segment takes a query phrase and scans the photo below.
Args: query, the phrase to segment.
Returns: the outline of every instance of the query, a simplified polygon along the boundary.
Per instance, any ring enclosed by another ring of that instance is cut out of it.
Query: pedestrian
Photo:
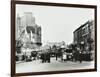
[[[58,58],[58,53],[56,49],[55,55],[56,57],[56,61]]]
[[[50,62],[50,53],[48,51],[46,55],[47,61],[49,64]]]
[[[41,56],[42,63],[44,63],[44,53],[42,51]]]
[[[77,56],[78,58],[77,53],[77,52],[76,50],[73,54],[73,61],[77,62],[75,61],[77,61]]]
[[[62,59],[63,57],[63,61],[66,61],[67,57],[66,53],[64,51],[63,55]]]
[[[79,60],[81,64],[82,62],[82,52],[80,50],[79,55]]]
[[[48,59],[47,54],[47,52],[45,52],[44,55],[44,61],[46,64],[47,61],[47,57]]]

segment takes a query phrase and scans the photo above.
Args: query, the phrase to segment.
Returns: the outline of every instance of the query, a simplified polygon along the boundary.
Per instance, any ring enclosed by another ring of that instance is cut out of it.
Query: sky
[[[58,42],[65,41],[67,45],[68,44],[69,44],[73,42],[73,35],[74,37],[73,33],[76,29],[89,20],[92,20],[90,19],[94,20],[94,9],[84,8],[80,8],[66,7],[50,6],[30,5],[16,4],[16,17],[18,13],[20,15],[18,16],[23,16],[24,12],[32,12],[34,17],[35,17],[36,24],[41,26],[42,28],[42,43],[49,42]]]

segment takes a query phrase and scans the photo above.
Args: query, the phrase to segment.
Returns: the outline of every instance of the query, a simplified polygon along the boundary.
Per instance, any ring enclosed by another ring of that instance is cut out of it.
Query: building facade
[[[93,51],[94,51],[95,46],[94,48],[95,44],[94,46],[95,42],[95,37],[94,33],[95,35],[94,26],[94,21],[92,20],[90,21],[88,21],[82,25],[73,32],[74,36],[74,44],[76,44],[79,49],[82,49],[82,52],[85,53],[91,53]]]
[[[41,40],[41,26],[37,25],[35,22],[35,18],[31,12],[25,12],[23,16],[21,16],[17,15],[16,22],[16,40],[20,40],[22,43],[24,48],[28,48],[33,49],[41,46],[42,45]]]

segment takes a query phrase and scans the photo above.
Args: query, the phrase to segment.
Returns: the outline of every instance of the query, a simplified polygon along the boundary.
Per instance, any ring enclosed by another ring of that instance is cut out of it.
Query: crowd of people
[[[77,49],[79,50],[75,49],[77,50],[73,49],[59,48],[53,47],[55,48],[51,48],[38,51],[32,51],[30,55],[23,54],[25,55],[22,56],[22,60],[26,61],[30,61],[35,60],[33,61],[37,60],[41,60],[42,63],[48,63],[52,62],[51,59],[53,57],[55,58],[55,62],[56,60],[57,62],[59,57],[62,62],[63,62],[67,61],[65,62],[70,61],[77,62],[78,60],[81,64],[82,62],[85,58],[90,57],[88,56],[87,56],[82,53],[82,49]]]
[[[55,53],[53,49],[53,51],[49,49],[44,50],[39,52],[32,52],[31,57],[33,57],[33,61],[34,60],[38,59],[36,60],[40,59],[42,63],[47,63],[45,62],[50,63],[51,62],[51,58],[54,57],[57,62],[58,58],[62,59],[60,60],[64,62],[65,61],[72,61],[77,62],[75,61],[80,61],[81,64],[82,60],[82,55],[81,51],[73,52],[73,50],[63,49],[59,49],[57,50],[56,48]],[[67,52],[71,51],[70,52],[70,53]]]

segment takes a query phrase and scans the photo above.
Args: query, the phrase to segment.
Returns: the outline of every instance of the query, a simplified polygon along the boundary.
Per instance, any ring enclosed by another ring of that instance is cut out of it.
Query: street
[[[29,62],[16,63],[16,73],[21,73],[32,72],[36,72],[51,71],[55,71],[68,70],[83,69],[95,68],[94,67],[94,61],[83,61],[81,64],[79,61],[75,62],[69,61],[62,62],[60,58],[56,61],[55,57],[53,58],[51,58],[51,62],[49,63],[41,63],[41,60],[36,60]]]

